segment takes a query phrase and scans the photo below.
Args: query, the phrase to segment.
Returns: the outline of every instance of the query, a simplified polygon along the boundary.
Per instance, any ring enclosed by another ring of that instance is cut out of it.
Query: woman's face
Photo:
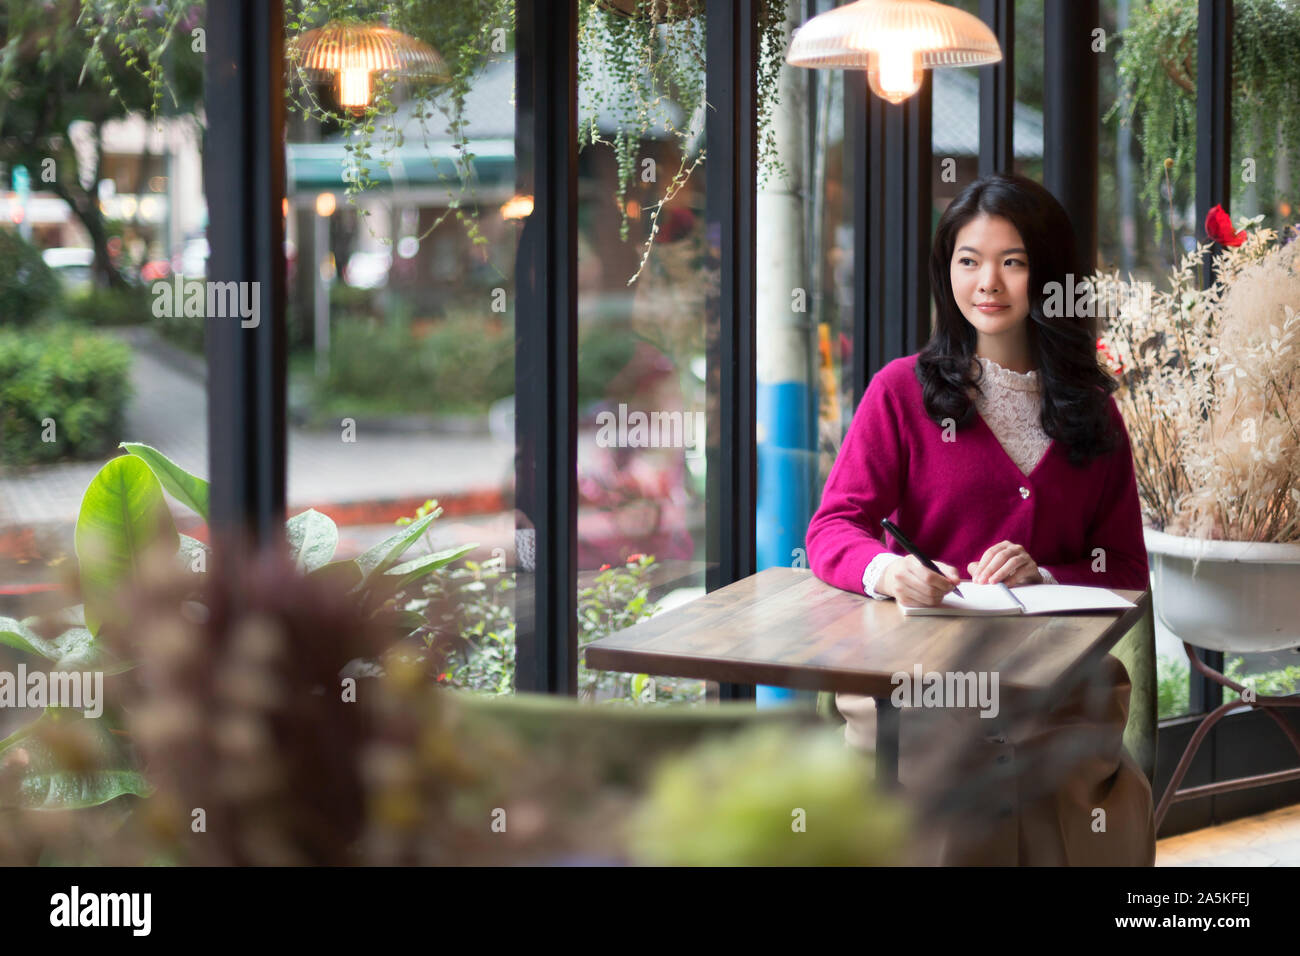
[[[981,213],[963,226],[957,233],[950,268],[950,280],[956,304],[968,322],[979,332],[987,336],[998,336],[1009,332],[1018,333],[1029,313],[1029,263],[1021,236],[1011,222],[1003,218]]]

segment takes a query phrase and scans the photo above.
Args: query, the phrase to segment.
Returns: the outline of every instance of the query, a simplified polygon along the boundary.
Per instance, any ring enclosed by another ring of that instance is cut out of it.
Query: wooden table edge
[[[893,686],[888,677],[858,677],[854,675],[835,675],[841,679],[819,677],[821,673],[837,674],[830,669],[810,665],[791,672],[789,666],[737,660],[721,664],[716,656],[702,656],[681,652],[667,653],[600,645],[610,638],[603,638],[582,648],[585,664],[591,669],[743,684],[760,684],[805,690],[855,694],[880,698],[893,692]],[[1044,693],[1069,682],[1081,670],[1094,665],[1147,614],[1151,603],[1151,591],[1109,589],[1136,605],[1121,610],[1112,622],[1080,657],[1078,663],[1049,686],[1026,687],[1013,681],[1002,684],[1006,690]],[[1078,611],[1067,615],[1043,615],[1048,616],[1083,616],[1091,612]]]

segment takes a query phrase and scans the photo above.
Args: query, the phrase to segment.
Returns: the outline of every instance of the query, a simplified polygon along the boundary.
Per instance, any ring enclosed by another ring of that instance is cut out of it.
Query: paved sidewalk
[[[486,435],[368,433],[363,423],[357,430],[355,443],[343,443],[340,431],[312,431],[290,428],[288,447],[288,506],[291,513],[309,505],[449,497],[469,491],[508,489],[513,476],[514,445]],[[205,384],[147,348],[135,348],[131,378],[135,393],[128,407],[122,440],[139,441],[156,447],[187,470],[204,477],[208,476]],[[104,461],[39,467],[0,475],[0,529],[75,522],[85,488]],[[184,508],[171,502],[175,514],[189,514]]]
[[[486,559],[498,548],[514,563],[515,516],[509,504],[515,457],[514,442],[486,434],[421,431],[383,432],[360,421],[354,442],[343,442],[341,430],[289,429],[288,514],[313,506],[327,511],[340,528],[339,558],[353,555],[393,533],[395,517],[410,514],[427,498],[438,499],[445,513],[435,524],[433,548],[477,541],[476,559]],[[24,589],[48,586],[52,568],[74,558],[73,534],[83,492],[104,461],[8,470],[0,475],[0,593],[19,594]],[[208,476],[206,400],[202,363],[152,338],[145,330],[131,329],[116,333],[133,344],[132,395],[122,438],[155,446],[189,472]],[[703,507],[651,494],[617,509],[584,503],[578,514],[579,566],[585,569],[616,562],[637,551],[653,553],[663,560],[695,558],[704,523]],[[199,520],[186,508],[168,499],[183,531],[198,533]],[[595,431],[580,435],[579,462],[596,460]]]

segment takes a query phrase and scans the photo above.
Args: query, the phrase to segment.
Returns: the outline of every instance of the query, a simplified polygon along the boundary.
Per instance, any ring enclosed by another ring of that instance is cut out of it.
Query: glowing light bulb
[[[533,195],[515,195],[501,206],[501,214],[503,219],[512,220],[522,219],[532,214],[534,203]]]
[[[923,68],[919,57],[913,48],[905,47],[888,47],[881,50],[878,56],[876,69],[868,71],[868,82],[873,92],[893,104],[898,104],[918,91],[923,78]]]
[[[340,71],[340,101],[343,106],[350,108],[363,109],[369,104],[371,93],[370,71],[366,69],[345,68]]]
[[[371,104],[373,73],[394,79],[420,79],[447,82],[451,78],[445,62],[436,50],[416,38],[378,23],[364,23],[335,20],[324,25],[289,38],[286,42],[286,51],[313,82],[337,82],[339,104],[343,109],[362,110]]]

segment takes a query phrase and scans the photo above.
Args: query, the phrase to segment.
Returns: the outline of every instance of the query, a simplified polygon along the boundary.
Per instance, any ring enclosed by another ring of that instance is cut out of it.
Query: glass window
[[[1108,155],[1109,135],[1103,135],[1102,188],[1103,242],[1113,249],[1109,267],[1132,271],[1160,291],[1170,290],[1172,264],[1196,246],[1206,211],[1196,209],[1197,144],[1196,139],[1197,78],[1194,71],[1198,33],[1196,5],[1177,5],[1104,4],[1107,11],[1114,10],[1121,36],[1116,55],[1116,79],[1103,67],[1103,96],[1111,83],[1119,116],[1132,122],[1121,129],[1117,121],[1103,126],[1103,134],[1115,131],[1116,150]],[[1251,216],[1262,216],[1261,226],[1284,233],[1295,220],[1294,157],[1300,149],[1300,129],[1283,106],[1294,101],[1298,83],[1295,72],[1277,68],[1273,57],[1300,28],[1296,13],[1267,4],[1240,6],[1234,24],[1232,135],[1229,168],[1230,195],[1223,198],[1236,224]],[[1275,513],[1287,486],[1250,477],[1232,448],[1237,423],[1222,406],[1213,437],[1206,435],[1221,466],[1214,477],[1222,501],[1248,501]],[[1156,625],[1161,718],[1181,715],[1189,709],[1189,667],[1184,646],[1157,615]],[[1230,677],[1252,684],[1259,694],[1293,694],[1300,672],[1290,654],[1226,654],[1223,667]],[[1256,300],[1233,322],[1232,311],[1248,294],[1244,274],[1233,280],[1240,295],[1217,297],[1216,308],[1223,308],[1219,328],[1244,328],[1266,305]],[[1236,401],[1240,407],[1272,405],[1268,397],[1247,385]],[[1209,355],[1209,347],[1226,342],[1212,333],[1192,339],[1191,353]],[[1231,505],[1214,518],[1220,527],[1239,524]],[[1249,382],[1251,362],[1238,353],[1233,362]],[[1241,417],[1241,434],[1255,436],[1255,423]],[[1184,442],[1196,433],[1196,422],[1179,432]],[[1225,397],[1221,385],[1210,385],[1217,404]],[[1187,461],[1195,460],[1196,451],[1190,443],[1183,445]],[[1158,613],[1164,596],[1158,587],[1154,595]],[[1193,277],[1186,285],[1192,292],[1200,279]],[[1117,209],[1118,216],[1106,216],[1107,208]],[[1177,316],[1165,324],[1184,324]]]
[[[651,29],[640,16],[629,17],[600,4],[582,2],[579,7],[578,356],[578,612],[579,646],[705,593],[705,179],[703,162],[705,39],[704,16],[674,18]],[[580,699],[697,703],[705,697],[704,682],[587,670],[579,655],[578,682]]]
[[[163,59],[144,51],[133,65],[114,55],[92,58],[99,21],[78,17],[79,4],[8,3],[0,42],[10,53],[0,81],[0,180],[7,188],[0,195],[0,611],[7,637],[0,641],[0,671],[49,666],[39,642],[87,632],[83,603],[58,619],[36,620],[79,601],[105,606],[120,595],[126,579],[87,573],[78,598],[79,573],[130,554],[126,532],[107,536],[108,552],[78,546],[78,520],[121,504],[122,474],[139,471],[131,482],[152,483],[158,506],[169,511],[183,550],[201,564],[206,527],[200,515],[165,493],[142,458],[122,452],[120,443],[146,443],[193,474],[207,475],[204,317],[186,314],[183,293],[205,275],[207,213],[203,185],[203,58],[190,39],[202,25],[202,5],[177,19],[124,22],[147,50],[170,49]],[[42,708],[0,707],[0,740],[40,716]],[[157,100],[143,71],[159,80]],[[92,577],[103,583],[92,597]]]
[[[375,76],[369,94],[349,108],[340,76],[306,72],[306,58],[293,59],[294,43],[304,49],[320,23],[291,20],[286,29],[291,67],[287,155],[290,372],[289,376],[288,513],[315,508],[340,526],[336,559],[353,558],[396,534],[417,532],[401,556],[403,563],[439,553],[428,574],[405,586],[394,599],[413,616],[403,646],[446,686],[488,693],[514,692],[516,552],[514,518],[514,267],[521,225],[532,197],[516,196],[514,4],[500,0],[465,5],[474,16],[449,16],[441,4],[389,4],[387,25],[402,32],[427,68],[426,74]]]
[[[1261,215],[1260,227],[1276,231],[1282,241],[1295,241],[1300,223],[1300,127],[1293,105],[1300,96],[1300,75],[1293,65],[1283,68],[1271,61],[1276,49],[1283,48],[1300,34],[1300,9],[1278,5],[1274,11],[1259,3],[1237,8],[1234,45],[1240,52],[1235,60],[1232,105],[1231,193],[1229,207],[1234,223]],[[1296,694],[1300,680],[1300,654],[1287,650],[1273,653],[1225,654],[1225,673],[1263,696]],[[1256,328],[1257,335],[1265,333],[1265,326],[1283,321],[1285,303],[1300,306],[1292,297],[1292,289],[1268,301],[1254,294],[1248,308],[1237,314],[1239,327],[1269,309],[1274,317]],[[1283,457],[1295,446],[1294,430],[1278,435],[1261,416],[1260,425],[1243,415],[1238,423],[1242,433],[1253,435],[1263,449],[1279,437]],[[1263,480],[1250,482],[1258,509],[1287,513],[1287,482],[1267,492],[1262,489]],[[1251,404],[1264,397],[1266,416],[1278,421],[1283,408],[1295,408],[1296,402],[1255,389],[1246,393]],[[1231,316],[1245,296],[1224,304]],[[1258,360],[1241,362],[1252,371],[1263,367]],[[1236,699],[1237,693],[1224,689],[1224,701]]]
[[[812,150],[809,186],[815,198],[814,225],[809,237],[814,244],[810,257],[814,290],[811,299],[816,306],[818,418],[818,489],[823,488],[855,410],[855,390],[852,377],[854,340],[854,289],[855,261],[854,222],[855,184],[852,133],[854,118],[850,116],[844,93],[845,82],[866,82],[861,74],[837,70],[815,72],[814,146]]]

